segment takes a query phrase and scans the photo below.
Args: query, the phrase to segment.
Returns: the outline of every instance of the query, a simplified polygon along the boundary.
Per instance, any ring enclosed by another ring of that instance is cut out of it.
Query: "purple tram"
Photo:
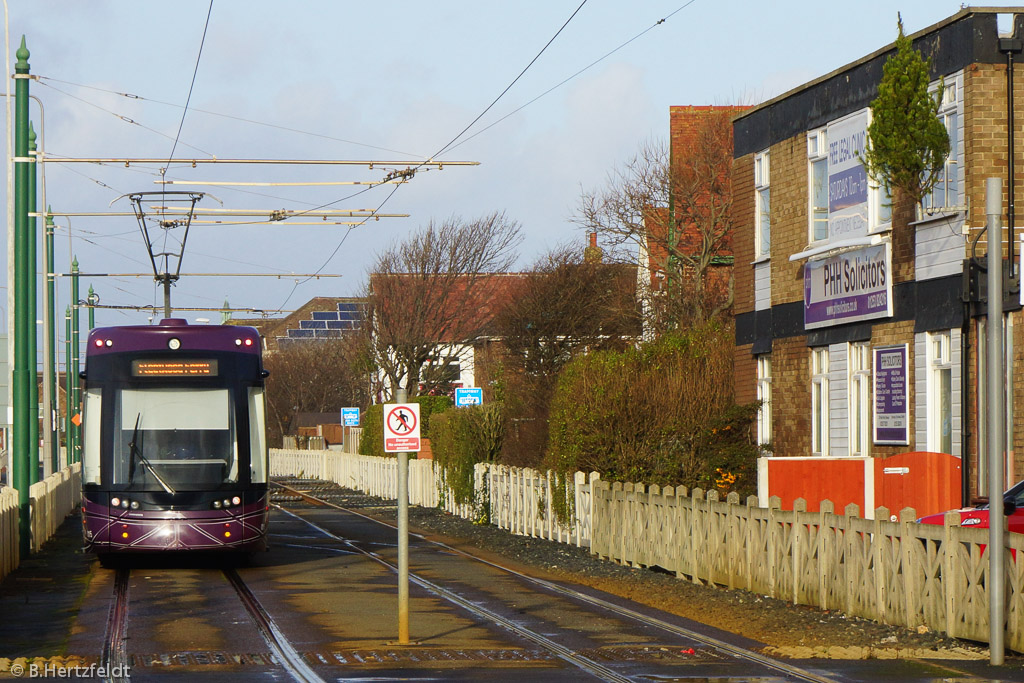
[[[203,551],[249,552],[266,549],[269,502],[267,491],[268,464],[265,431],[264,377],[260,338],[255,328],[236,326],[190,325],[182,319],[164,319],[157,325],[96,328],[89,335],[83,379],[82,518],[86,550],[105,556],[142,552]]]

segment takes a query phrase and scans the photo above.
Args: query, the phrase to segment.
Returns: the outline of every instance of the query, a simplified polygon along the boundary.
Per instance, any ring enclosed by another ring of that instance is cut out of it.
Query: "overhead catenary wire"
[[[449,146],[446,146],[449,151],[452,147],[460,145],[467,141],[467,138],[465,138],[466,132],[472,128],[472,126],[476,124],[487,112],[489,110],[494,106],[493,101],[484,112],[470,123],[467,127],[460,132],[459,136],[456,136],[449,144]],[[597,61],[601,61],[611,54],[620,49],[633,40],[638,38],[646,32],[645,30],[643,33],[639,34],[628,41],[611,52],[607,53],[607,54]],[[663,23],[665,19],[669,18],[677,12],[680,11],[691,4],[696,0],[691,0],[682,6],[674,12],[670,14],[666,18],[659,21],[658,24]],[[584,71],[588,68],[591,68],[595,62],[590,65],[584,69],[578,72],[572,76],[558,85],[561,85]],[[287,129],[287,127],[281,126],[273,126],[273,124],[263,124],[260,122],[256,121],[252,122],[260,125],[270,125],[271,127],[275,127],[283,129]],[[346,232],[345,237],[344,236],[338,246],[332,254],[336,254],[341,245],[345,238],[347,238],[348,232]],[[387,197],[385,197],[380,207],[385,203],[392,197],[394,193],[390,192]],[[509,84],[508,88],[506,88],[506,93],[522,75],[522,73],[518,76],[517,76],[516,80]],[[576,8],[576,12],[572,13],[574,17],[577,11],[578,13],[585,4],[585,0],[580,4],[578,8]],[[136,96],[132,96],[126,93],[117,93],[126,97],[132,97],[135,99],[143,99],[145,98],[140,98]],[[227,116],[227,118],[234,118],[238,120],[252,121],[247,119],[241,119],[241,117],[235,117]],[[568,19],[559,30],[560,33],[569,22]],[[478,131],[470,137],[475,137],[484,131]],[[530,65],[527,65],[526,69],[523,70],[523,73],[530,68]],[[490,128],[496,124],[489,124],[486,130]],[[336,201],[343,201],[349,197],[347,197]],[[655,27],[651,26],[646,30],[650,30]],[[536,60],[540,56],[539,54],[533,59]],[[495,103],[501,96],[500,94],[498,99],[496,97]],[[523,108],[521,107],[515,111],[521,110]],[[320,268],[326,267],[326,263]],[[443,147],[440,149],[444,150],[447,149]],[[313,135],[317,135],[316,133],[310,133]],[[558,33],[554,34],[557,38]],[[306,132],[304,131],[296,131],[297,132]],[[329,136],[320,136],[323,137],[331,137]],[[214,111],[210,113],[216,114]],[[192,110],[195,111],[201,111],[199,110]],[[211,3],[211,9],[212,7],[212,1]],[[573,18],[570,16],[570,20]],[[89,87],[88,85],[83,87]],[[348,142],[353,142],[351,141],[345,141]],[[549,41],[549,45],[550,43],[552,41]],[[545,46],[545,50],[546,48],[548,46]],[[551,39],[554,40],[554,37]],[[533,63],[531,60],[531,64]],[[546,92],[550,92],[550,90]],[[554,86],[557,87],[559,86]],[[111,92],[113,91],[108,91]],[[178,105],[173,105],[176,106]],[[525,106],[527,105],[522,105]],[[355,143],[358,144],[360,143]],[[323,206],[325,205],[320,205]]]
[[[576,78],[603,61],[665,22],[697,0],[690,0],[639,33],[603,55],[543,92],[466,138],[448,148],[448,152],[457,148],[497,125]]]
[[[416,160],[428,158],[423,155],[347,139],[329,135],[247,118],[235,115],[192,107],[194,112],[260,126],[367,148],[412,157],[407,163]],[[158,104],[180,109],[181,105],[135,94],[102,88],[94,86],[43,76],[36,76],[40,84],[49,87],[63,94],[69,94],[52,86],[48,82],[60,83],[120,96],[131,99]]]
[[[210,0],[195,65],[186,100],[182,113],[178,128],[165,169],[170,167],[185,121],[195,84],[196,80],[208,29],[213,6],[213,0]]]
[[[424,166],[431,164],[435,158],[441,155],[495,105],[534,64],[586,4],[587,0],[583,0],[570,16],[526,66],[502,91],[489,105],[449,142],[443,146],[427,160],[419,162],[410,170],[414,172]],[[320,272],[327,266],[337,253],[351,232],[350,229],[316,272]],[[399,187],[394,187],[376,208],[378,212],[393,196]],[[284,306],[294,293],[299,283],[295,284],[282,306]]]

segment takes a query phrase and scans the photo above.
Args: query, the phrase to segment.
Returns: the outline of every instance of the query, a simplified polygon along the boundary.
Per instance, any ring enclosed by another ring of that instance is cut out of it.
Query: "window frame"
[[[771,238],[771,211],[770,188],[770,150],[765,150],[754,155],[755,222],[755,260],[766,260],[770,258]]]
[[[756,429],[757,433],[757,442],[760,447],[771,443],[772,439],[772,391],[772,373],[771,354],[761,354],[756,357],[757,369],[757,381],[756,388],[757,398],[761,403],[758,413]]]
[[[955,211],[960,205],[961,185],[959,175],[960,162],[959,157],[959,127],[962,121],[960,89],[962,84],[961,76],[957,73],[947,81],[943,80],[942,100],[937,114],[939,119],[945,126],[950,142],[950,150],[940,174],[941,178],[931,193],[922,198],[921,209],[923,214],[933,214]],[[933,96],[938,92],[939,80],[929,85],[929,94]],[[941,195],[941,203],[937,203],[935,199]]]
[[[929,451],[952,454],[953,436],[953,396],[952,373],[953,368],[952,355],[952,334],[950,329],[926,333],[927,353],[927,438]],[[942,434],[943,422],[948,422],[949,428],[948,437]]]
[[[828,175],[828,148],[826,127],[807,132],[808,156],[808,243],[813,244],[827,242],[830,238],[829,230]],[[816,183],[815,170],[823,167],[825,176],[821,179],[824,189],[825,207],[815,207],[815,187]],[[820,237],[816,235],[816,228],[820,222],[815,214],[824,208],[824,234]]]
[[[869,455],[871,441],[872,397],[872,350],[869,342],[850,342],[847,349],[848,365],[848,388],[849,452],[851,456],[865,457]]]
[[[810,362],[811,378],[812,427],[811,450],[814,456],[827,456],[829,452],[829,424],[830,420],[829,399],[829,346],[811,347],[811,358]]]

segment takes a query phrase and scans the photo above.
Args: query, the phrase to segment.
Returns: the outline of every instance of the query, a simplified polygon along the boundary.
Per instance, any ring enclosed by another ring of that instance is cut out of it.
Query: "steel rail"
[[[602,680],[617,683],[628,683],[632,680],[587,657],[577,654],[572,650],[495,612],[464,598],[449,590],[414,573],[409,572],[410,580],[417,585],[452,603],[493,623],[499,625],[521,637],[547,650],[560,659]],[[372,552],[364,549],[350,540],[336,535],[313,522],[295,513],[275,504],[279,510],[303,522],[326,536],[344,544],[361,554],[397,573],[398,567]]]
[[[729,655],[788,675],[809,683],[836,683],[835,679],[826,677],[692,630],[684,628],[601,599],[545,580],[530,576],[476,556],[442,542],[432,540],[417,534],[417,538],[451,552],[494,568],[550,591],[596,606],[624,617],[665,631],[674,635],[690,638]],[[272,483],[314,503],[337,509],[390,528],[396,527],[392,524],[330,502],[280,483]],[[346,541],[353,547],[357,547],[350,541]],[[313,526],[308,520],[302,520]]]
[[[103,680],[109,683],[130,683],[130,659],[127,652],[129,601],[129,585],[130,569],[121,566],[115,573],[113,595],[109,612],[100,664],[100,669]],[[324,679],[317,675],[290,643],[251,591],[233,568],[224,568],[222,572],[235,591],[262,636],[282,667],[292,678],[301,683],[325,683]]]
[[[326,683],[323,679],[305,662],[260,603],[256,597],[233,568],[224,568],[222,572],[236,592],[267,644],[271,649],[284,669],[297,681],[304,683]]]
[[[130,663],[126,647],[129,595],[129,582],[130,570],[122,567],[115,571],[112,598],[108,618],[100,664],[103,680],[112,683],[130,683]]]

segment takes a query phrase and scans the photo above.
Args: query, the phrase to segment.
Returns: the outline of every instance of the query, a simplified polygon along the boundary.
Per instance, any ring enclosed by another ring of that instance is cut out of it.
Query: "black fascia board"
[[[795,90],[737,116],[734,121],[734,159],[761,151],[773,145],[870,106],[876,96],[885,61],[896,47],[892,45]],[[974,63],[1003,64],[1007,58],[999,50],[996,12],[964,11],[913,38],[913,44],[923,55],[932,59],[932,78],[956,72]]]

